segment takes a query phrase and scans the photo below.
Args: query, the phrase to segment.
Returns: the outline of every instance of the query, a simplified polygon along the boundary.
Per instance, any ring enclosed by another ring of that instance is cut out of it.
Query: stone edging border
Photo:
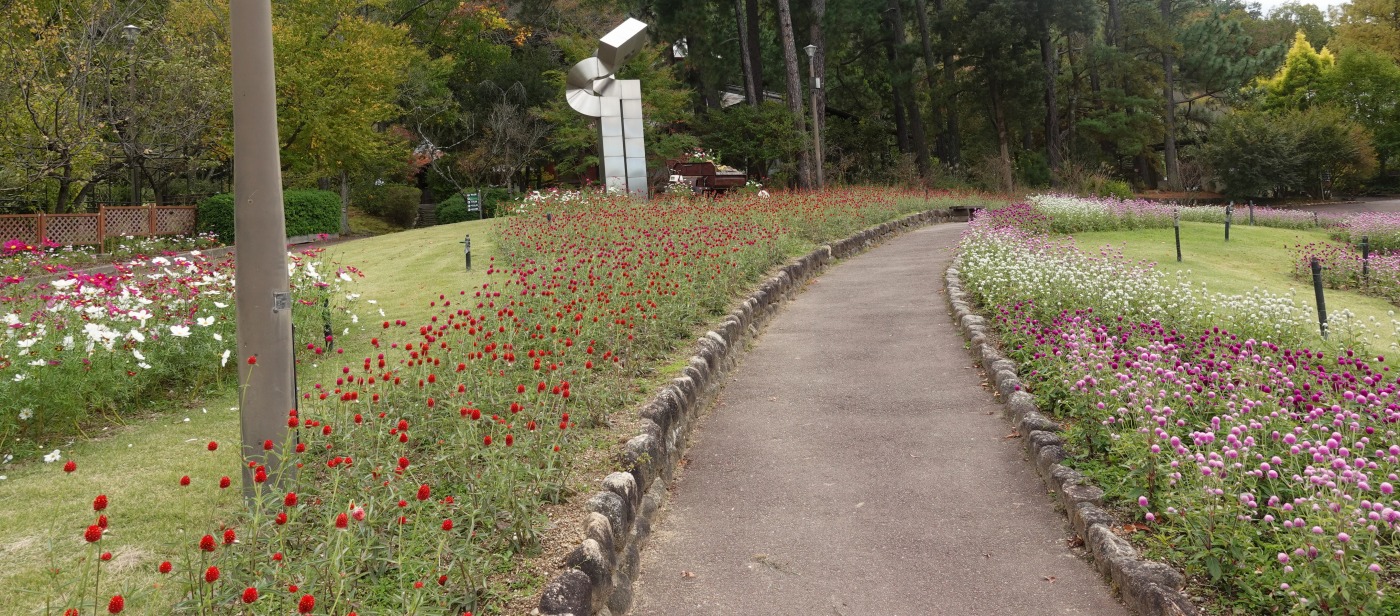
[[[956,263],[945,272],[947,297],[956,322],[970,342],[970,350],[990,378],[1003,401],[1003,416],[1016,427],[1043,482],[1057,497],[1078,536],[1082,538],[1099,572],[1108,579],[1126,604],[1141,616],[1196,616],[1199,611],[1182,592],[1184,576],[1169,565],[1142,558],[1129,542],[1113,533],[1117,521],[1102,505],[1104,491],[1079,472],[1061,464],[1068,456],[1059,433],[1062,427],[1039,412],[1033,396],[1025,392],[1014,362],[1004,357],[989,338],[985,318],[975,313],[963,288]]]
[[[784,266],[698,340],[688,366],[641,408],[642,433],[627,442],[623,458],[626,470],[612,473],[602,480],[601,489],[585,502],[588,517],[583,528],[585,540],[564,559],[564,571],[553,576],[544,588],[536,614],[543,616],[613,616],[627,613],[633,601],[632,586],[639,572],[640,552],[651,534],[651,521],[667,497],[667,487],[687,447],[690,431],[718,392],[725,373],[733,367],[742,348],[777,311],[781,303],[795,296],[806,280],[823,271],[833,259],[842,259],[864,251],[880,240],[903,231],[948,219],[943,212],[931,210],[917,213],[860,231],[853,236],[822,246]]]

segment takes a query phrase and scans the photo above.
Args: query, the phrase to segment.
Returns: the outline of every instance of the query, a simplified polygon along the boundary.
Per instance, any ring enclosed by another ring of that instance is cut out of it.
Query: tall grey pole
[[[813,151],[815,162],[815,186],[816,190],[822,190],[824,185],[823,178],[823,157],[820,119],[818,115],[818,94],[821,87],[821,82],[816,76],[815,67],[815,59],[816,45],[810,45],[805,48],[809,56],[809,79],[811,86],[811,105],[813,121]]]
[[[279,478],[277,452],[287,441],[289,411],[295,407],[290,290],[286,256],[286,240],[279,156],[270,0],[234,0],[230,2],[232,54],[233,115],[236,165],[234,184],[237,343],[239,355],[240,416],[244,459],[264,463],[270,476]],[[243,488],[246,496],[254,494],[254,470],[243,464]],[[265,452],[263,443],[269,440],[277,447]]]

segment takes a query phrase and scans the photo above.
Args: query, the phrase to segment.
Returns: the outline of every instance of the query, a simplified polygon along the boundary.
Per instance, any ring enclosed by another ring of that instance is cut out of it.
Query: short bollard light
[[[462,244],[464,244],[465,264],[466,271],[470,271],[472,262],[471,247],[471,239],[469,234],[467,234]]]
[[[1363,236],[1360,243],[1360,247],[1362,254],[1363,261],[1362,270],[1363,285],[1368,282],[1369,274],[1369,266],[1370,246],[1369,237],[1364,235]]]
[[[1174,230],[1175,236],[1176,258],[1177,262],[1182,262],[1182,256],[1180,234],[1180,216],[1179,209],[1174,210]]]
[[[1225,210],[1224,239],[1228,242],[1230,238],[1230,231],[1233,214],[1233,202],[1230,202],[1227,206]]]
[[[1318,259],[1314,256],[1310,261],[1310,267],[1312,275],[1317,305],[1319,326],[1321,335],[1324,340],[1328,338],[1327,323],[1327,314],[1325,304],[1322,275],[1322,268]]]
[[[1248,201],[1249,215],[1249,226],[1255,226],[1254,204],[1252,200]]]

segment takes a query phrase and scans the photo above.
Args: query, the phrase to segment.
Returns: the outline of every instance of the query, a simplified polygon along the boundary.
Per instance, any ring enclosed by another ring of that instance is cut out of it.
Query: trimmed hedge
[[[373,216],[402,227],[410,227],[415,223],[422,191],[416,187],[400,184],[384,184],[367,186],[356,191],[352,198],[352,203],[361,210]]]
[[[288,237],[322,234],[334,234],[340,232],[340,198],[336,192],[317,190],[285,190],[283,194],[286,233]],[[234,216],[235,202],[233,194],[223,193],[209,197],[200,203],[197,210],[197,229],[201,232],[213,232],[222,241],[231,245],[235,242]]]

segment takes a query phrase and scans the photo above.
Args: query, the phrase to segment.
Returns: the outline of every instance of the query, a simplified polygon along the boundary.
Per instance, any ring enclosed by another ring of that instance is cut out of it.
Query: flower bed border
[[[545,586],[536,613],[545,616],[610,616],[627,613],[633,602],[633,584],[639,572],[640,552],[651,535],[651,520],[666,500],[668,484],[687,448],[691,430],[718,393],[724,376],[735,365],[738,356],[786,300],[795,297],[807,280],[823,271],[835,259],[843,259],[861,253],[888,237],[934,223],[949,221],[949,212],[930,209],[871,227],[844,239],[826,244],[780,268],[720,321],[716,329],[699,338],[688,366],[639,410],[642,432],[627,442],[622,457],[626,470],[611,473],[601,481],[601,490],[590,497],[584,506],[588,514],[583,530],[584,540],[563,561],[564,572],[555,574]]]
[[[1144,616],[1196,616],[1199,611],[1182,592],[1185,577],[1171,566],[1143,558],[1129,542],[1115,534],[1111,528],[1123,525],[1102,506],[1104,491],[1079,472],[1062,464],[1068,456],[1060,436],[1061,426],[1039,412],[1033,396],[1025,391],[1016,364],[1001,353],[988,334],[986,319],[974,311],[963,288],[956,262],[945,274],[946,295],[955,320],[970,344],[969,350],[982,367],[1003,403],[1003,417],[1010,421],[1020,434],[1036,470],[1049,491],[1055,495],[1078,536],[1082,538],[1100,574],[1109,580],[1122,599],[1131,609]]]

